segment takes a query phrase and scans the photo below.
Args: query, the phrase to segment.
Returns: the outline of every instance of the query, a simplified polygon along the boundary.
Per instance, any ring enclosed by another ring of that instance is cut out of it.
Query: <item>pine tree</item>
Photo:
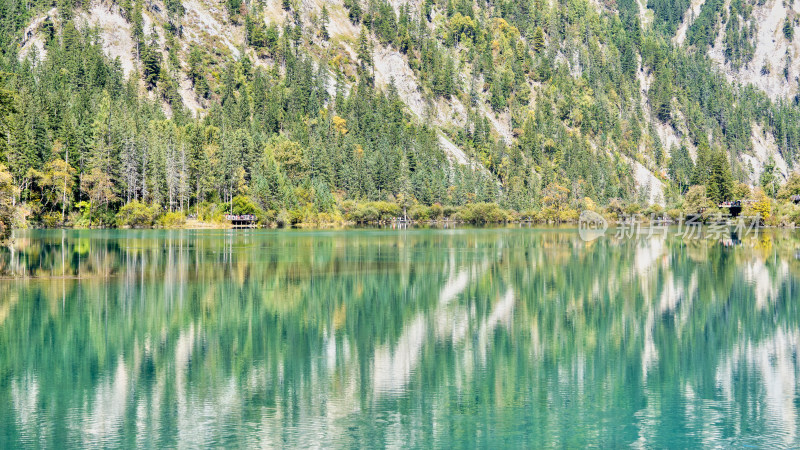
[[[715,203],[720,203],[733,200],[732,196],[734,187],[730,164],[726,155],[722,150],[717,150],[711,155],[709,176],[706,183],[706,190],[708,198]]]
[[[534,32],[533,37],[533,45],[534,51],[538,54],[544,50],[545,46],[545,40],[544,33],[541,26],[537,26]]]
[[[330,38],[328,30],[329,17],[329,13],[326,5],[323,5],[321,13],[321,23],[320,25],[321,29],[321,33],[322,39],[326,41]]]
[[[787,17],[784,22],[782,30],[784,35],[787,40],[792,41],[794,33],[794,28],[790,18],[788,17]]]
[[[144,74],[144,80],[149,90],[155,88],[161,73],[161,55],[158,48],[158,44],[156,38],[157,35],[154,29],[151,33],[151,39],[149,44],[144,44],[142,47],[142,58]]]
[[[0,165],[0,245],[6,244],[11,236],[11,232],[14,225],[15,213],[16,213],[15,200],[18,194],[18,190],[14,185],[12,177],[5,165]]]
[[[7,161],[7,155],[11,148],[11,142],[14,125],[14,115],[17,111],[15,96],[12,91],[6,89],[0,84],[0,163]]]
[[[362,27],[359,37],[358,43],[357,56],[363,68],[364,66],[368,67],[372,65],[372,56],[371,47],[367,33],[365,27]]]
[[[771,156],[766,164],[765,164],[759,179],[759,183],[765,193],[771,197],[773,197],[777,194],[778,186],[777,178],[775,173],[776,167],[774,160]]]
[[[192,82],[193,85],[196,86],[198,81],[203,75],[202,69],[203,63],[203,56],[202,51],[197,45],[193,45],[190,51],[188,61],[188,68],[187,75]]]

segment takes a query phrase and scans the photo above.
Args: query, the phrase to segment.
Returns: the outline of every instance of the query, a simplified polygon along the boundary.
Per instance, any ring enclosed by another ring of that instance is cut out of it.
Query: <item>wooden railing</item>
[[[257,220],[256,216],[254,215],[233,215],[229,214],[224,216],[226,221],[235,222],[256,222]]]

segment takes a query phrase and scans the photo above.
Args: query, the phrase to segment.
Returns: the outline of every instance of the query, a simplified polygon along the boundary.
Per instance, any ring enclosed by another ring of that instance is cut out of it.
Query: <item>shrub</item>
[[[62,225],[61,220],[61,214],[57,212],[50,212],[42,214],[41,219],[42,226],[46,228],[56,228],[61,225]]]
[[[684,212],[687,214],[696,214],[700,212],[714,207],[715,205],[707,198],[705,186],[696,185],[689,188],[684,198]]]
[[[787,220],[788,224],[794,224],[794,226],[800,226],[800,206],[795,205],[791,205],[789,211],[788,209],[788,213]]]
[[[225,205],[221,205],[207,202],[203,202],[197,207],[198,213],[198,219],[204,222],[220,223],[224,221]]]
[[[610,218],[614,220],[618,220],[625,215],[625,211],[622,203],[620,199],[616,198],[611,200],[606,208],[607,214]]]
[[[673,208],[666,211],[666,215],[671,219],[675,221],[676,221],[680,220],[683,216],[683,214],[681,210],[677,208]]]
[[[773,219],[776,224],[780,226],[784,226],[797,225],[797,218],[800,217],[800,206],[795,205],[791,202],[786,202],[782,203],[776,204]]]
[[[291,225],[291,221],[292,219],[290,213],[286,209],[282,209],[277,215],[276,219],[276,223],[278,227],[283,228]]]
[[[244,196],[238,196],[233,198],[232,205],[232,213],[235,215],[254,215],[260,219],[264,217],[264,211],[254,203],[250,197]]]
[[[184,214],[180,212],[168,212],[160,217],[157,222],[160,227],[165,228],[180,228],[184,226],[186,222],[186,218]]]
[[[556,222],[560,220],[560,215],[558,209],[554,207],[550,206],[545,206],[541,211],[539,215],[540,221],[545,222]]]
[[[772,206],[770,200],[761,188],[758,188],[754,190],[752,200],[754,202],[744,207],[742,214],[749,217],[760,217],[763,224],[768,223],[771,217]]]
[[[504,222],[508,220],[508,213],[494,203],[478,203],[474,204],[470,204],[462,207],[458,214],[458,218],[463,222],[475,224],[496,223]]]
[[[117,226],[121,228],[141,228],[152,227],[158,212],[158,207],[145,204],[138,201],[133,201],[121,207],[115,218]]]
[[[625,215],[630,216],[638,214],[641,212],[642,208],[638,203],[629,203],[625,208]]]
[[[313,218],[309,211],[304,208],[296,208],[288,211],[289,220],[289,224],[293,226],[298,224],[310,222]]]
[[[540,212],[535,210],[526,210],[520,213],[520,219],[524,221],[534,222],[538,222],[542,220]]]
[[[79,201],[75,206],[79,213],[71,214],[70,217],[70,221],[73,227],[79,229],[90,228],[92,223],[91,221],[90,212],[92,208],[90,202],[84,201]]]
[[[445,219],[452,219],[456,217],[460,209],[454,206],[444,206],[442,214]]]
[[[596,203],[589,197],[584,197],[580,202],[581,209],[591,211],[598,212],[598,209]]]
[[[440,204],[436,203],[429,208],[429,215],[431,220],[435,220],[437,221],[441,220],[444,216],[444,209]]]
[[[275,210],[268,210],[263,212],[263,216],[259,218],[259,224],[266,225],[270,224],[278,222],[277,221],[278,212]]]
[[[392,202],[380,201],[370,203],[367,205],[374,208],[378,211],[379,217],[381,221],[388,221],[392,219],[401,215],[402,211],[401,207],[395,203]]]
[[[339,208],[343,216],[347,217],[353,212],[354,212],[357,206],[356,202],[352,200],[346,200],[340,203],[340,208]]]
[[[428,221],[430,218],[430,209],[423,205],[415,205],[409,210],[408,214],[411,219],[417,221]]]
[[[380,216],[380,212],[374,207],[368,204],[363,204],[357,206],[354,211],[350,212],[347,217],[348,220],[361,224],[373,223],[377,221]]]
[[[561,211],[559,215],[559,222],[566,223],[570,223],[577,222],[579,218],[579,213],[577,210],[568,207]]]

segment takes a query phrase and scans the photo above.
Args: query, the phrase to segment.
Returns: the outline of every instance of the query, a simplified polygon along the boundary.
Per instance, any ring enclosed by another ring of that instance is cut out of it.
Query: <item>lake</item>
[[[768,230],[756,235],[687,241],[678,236],[617,238],[610,236],[584,243],[576,229],[547,230],[507,228],[448,230],[273,231],[18,231],[14,250],[0,250],[0,447],[209,447],[306,447],[539,447],[543,446],[664,447],[729,446],[785,447],[800,445],[799,349],[800,345],[800,233]]]

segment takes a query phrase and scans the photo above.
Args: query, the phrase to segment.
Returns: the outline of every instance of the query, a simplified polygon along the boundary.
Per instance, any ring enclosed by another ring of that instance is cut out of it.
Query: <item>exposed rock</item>
[[[506,145],[511,145],[513,142],[513,135],[511,127],[511,117],[508,111],[497,114],[484,103],[480,103],[479,107],[481,114],[488,119],[494,131],[505,141]]]
[[[210,7],[199,0],[184,0],[185,13],[182,22],[184,30],[184,34],[188,36],[191,41],[201,45],[209,44],[206,38],[212,38],[214,42],[218,42],[226,47],[234,58],[238,58],[240,54],[239,46],[244,42],[244,34],[240,27],[233,26],[227,19],[225,12],[215,7]]]
[[[769,133],[765,133],[761,127],[756,125],[752,130],[751,142],[752,142],[754,155],[743,154],[741,157],[745,168],[751,167],[752,171],[749,174],[751,185],[755,186],[759,184],[759,180],[765,166],[769,161],[772,158],[780,178],[787,179],[789,172],[788,165],[782,156],[775,141],[773,136]]]
[[[709,51],[709,56],[723,68],[725,74],[729,81],[737,81],[743,84],[751,84],[762,90],[772,99],[785,98],[791,97],[797,93],[797,78],[800,73],[800,39],[796,39],[790,42],[785,38],[782,31],[784,20],[788,15],[797,13],[800,5],[787,8],[782,0],[767,0],[763,6],[753,6],[753,19],[757,26],[757,32],[755,38],[755,51],[753,59],[749,64],[737,70],[725,62],[723,43],[725,32],[722,28],[716,40],[714,48]],[[788,78],[784,74],[787,55],[791,57],[791,61],[789,65]],[[769,69],[769,73],[761,73],[766,65]]]
[[[411,112],[419,118],[423,118],[425,114],[426,103],[422,96],[419,85],[413,72],[401,53],[395,50],[381,46],[376,46],[373,58],[375,69],[375,77],[376,83],[380,86],[386,87],[393,81],[400,97],[408,107]]]
[[[453,162],[463,165],[472,165],[470,158],[459,148],[451,141],[444,135],[440,133],[439,138],[440,146],[451,160]]]
[[[121,14],[118,5],[101,2],[94,2],[88,12],[79,13],[76,23],[80,24],[83,20],[90,26],[97,28],[103,41],[103,46],[106,53],[111,59],[119,59],[123,72],[127,76],[135,69],[136,48],[132,36],[132,27]]]
[[[53,8],[45,14],[35,17],[23,32],[22,39],[18,55],[20,62],[24,59],[35,49],[39,61],[43,60],[46,56],[46,51],[44,47],[45,42],[43,36],[39,33],[39,29],[48,18],[52,20],[57,20],[58,13],[56,8]]]
[[[652,204],[665,205],[664,186],[663,182],[654,174],[638,161],[632,161],[634,172],[633,174],[639,193],[646,189],[648,193],[648,203]]]

